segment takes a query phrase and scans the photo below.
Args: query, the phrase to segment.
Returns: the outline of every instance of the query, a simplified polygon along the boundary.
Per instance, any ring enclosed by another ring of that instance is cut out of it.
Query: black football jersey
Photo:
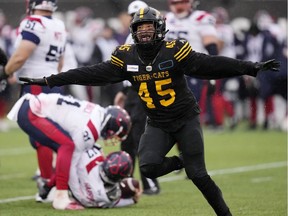
[[[128,79],[131,83],[134,89],[138,94],[144,107],[145,107],[146,113],[153,123],[159,126],[167,126],[167,123],[175,123],[175,121],[180,121],[199,113],[199,108],[193,95],[187,86],[183,71],[181,67],[181,62],[184,61],[192,50],[191,46],[185,41],[174,40],[162,43],[160,50],[154,59],[149,63],[145,64],[138,54],[137,49],[135,45],[124,45],[115,50],[111,58],[111,63],[118,67],[122,67],[125,73],[129,74]]]
[[[156,125],[163,128],[176,127],[181,126],[186,120],[199,113],[199,108],[194,96],[187,86],[185,76],[186,75],[204,79],[214,79],[234,76],[253,73],[253,64],[250,62],[245,62],[224,57],[209,56],[201,53],[194,52],[189,44],[186,40],[173,40],[171,41],[163,41],[160,50],[154,59],[150,63],[145,63],[140,57],[137,51],[137,45],[127,44],[117,47],[111,56],[111,60],[106,62],[90,66],[69,70],[68,72],[62,73],[48,77],[47,81],[50,87],[68,84],[97,85],[103,85],[120,82],[124,80],[129,80],[140,98],[142,103],[151,122]]]

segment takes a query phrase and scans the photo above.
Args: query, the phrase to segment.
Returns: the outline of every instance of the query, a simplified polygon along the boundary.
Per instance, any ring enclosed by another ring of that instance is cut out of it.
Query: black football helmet
[[[166,23],[164,18],[159,11],[151,7],[144,7],[146,8],[141,8],[135,13],[131,22],[130,29],[131,34],[135,44],[144,44],[138,40],[137,33],[137,28],[140,24],[147,23],[153,23],[155,30],[154,37],[148,42],[143,42],[146,44],[155,44],[155,43],[163,40],[165,36],[165,34],[169,31],[166,31]]]
[[[102,123],[101,137],[105,140],[117,137],[120,141],[122,141],[126,139],[131,128],[131,119],[129,115],[126,110],[125,110],[119,106],[113,106],[111,105],[106,108],[106,111],[104,119]]]
[[[34,9],[40,10],[50,11],[52,12],[56,11],[57,7],[57,0],[26,0],[26,5],[27,11],[26,11],[28,15],[31,15]]]
[[[128,177],[131,176],[133,168],[133,164],[132,160],[130,156],[127,152],[123,151],[116,151],[118,152],[113,152],[108,155],[101,165],[100,175],[103,181],[107,183],[114,184],[117,182],[119,182],[123,179]]]

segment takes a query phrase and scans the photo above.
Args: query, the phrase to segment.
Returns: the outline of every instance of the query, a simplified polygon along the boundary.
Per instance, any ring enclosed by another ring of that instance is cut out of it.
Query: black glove
[[[273,59],[269,60],[265,62],[259,62],[255,63],[255,69],[258,71],[267,71],[265,70],[279,71],[280,66],[280,62],[275,60],[276,59]]]
[[[7,64],[8,60],[7,56],[4,51],[4,50],[0,48],[0,65],[5,66]]]
[[[36,85],[43,86],[47,86],[46,78],[45,77],[43,78],[37,78],[39,79],[34,78],[20,77],[19,76],[19,80],[25,83],[23,84],[26,85]]]
[[[10,76],[6,74],[4,70],[4,66],[0,65],[0,81],[1,81],[6,79]]]
[[[4,68],[8,61],[7,57],[3,49],[0,48],[0,81],[1,81],[8,78],[10,76],[6,74]]]
[[[6,89],[7,83],[7,78],[10,76],[5,73],[5,65],[7,64],[8,60],[7,56],[4,51],[4,50],[0,48],[0,92],[4,91]]]

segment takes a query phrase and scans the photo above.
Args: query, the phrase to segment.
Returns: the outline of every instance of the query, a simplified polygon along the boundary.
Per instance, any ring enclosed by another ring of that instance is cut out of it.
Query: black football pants
[[[180,150],[182,152],[184,161],[184,167],[187,175],[202,193],[214,210],[216,214],[222,216],[231,215],[231,214],[222,196],[221,191],[207,173],[204,158],[204,154],[203,133],[200,124],[199,115],[190,120],[177,131],[175,132],[168,132],[156,127],[147,124],[145,131],[141,138],[139,146],[139,161],[141,172],[149,178],[155,178],[168,173],[179,168],[179,159],[176,157],[166,157],[166,155],[177,142]]]

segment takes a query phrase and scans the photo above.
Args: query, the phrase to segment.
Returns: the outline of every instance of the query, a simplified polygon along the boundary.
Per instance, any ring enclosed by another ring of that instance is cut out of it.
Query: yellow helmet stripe
[[[141,20],[143,18],[144,14],[144,8],[140,8],[139,17]]]

